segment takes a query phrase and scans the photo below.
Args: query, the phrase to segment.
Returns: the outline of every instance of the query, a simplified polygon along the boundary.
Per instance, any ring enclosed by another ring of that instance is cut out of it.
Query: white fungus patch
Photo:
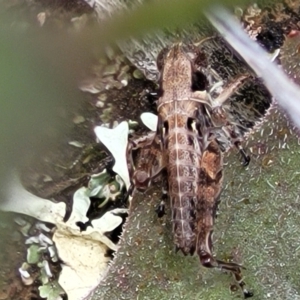
[[[113,171],[117,173],[123,180],[128,191],[130,185],[130,181],[129,174],[127,166],[126,154],[128,142],[128,136],[129,130],[128,123],[125,121],[119,124],[118,126],[113,129],[111,129],[100,126],[94,127],[94,131],[97,137],[107,148],[115,159],[115,163],[113,167]]]
[[[151,130],[152,131],[156,131],[157,128],[158,118],[155,114],[148,112],[144,112],[146,113],[142,113],[140,117],[145,126]]]

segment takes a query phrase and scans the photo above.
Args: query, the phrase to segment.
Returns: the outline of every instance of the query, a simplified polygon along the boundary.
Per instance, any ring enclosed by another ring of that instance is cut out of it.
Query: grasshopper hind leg
[[[240,287],[243,293],[245,299],[249,298],[253,296],[253,293],[247,290],[245,286],[246,285],[244,281],[243,280],[241,269],[245,269],[241,265],[234,263],[226,262],[219,260],[215,259],[210,252],[203,249],[197,252],[201,263],[204,267],[211,268],[216,268],[230,272],[233,275],[236,282]]]
[[[247,290],[245,282],[243,280],[242,269],[246,269],[239,264],[232,262],[227,262],[216,259],[212,254],[212,231],[208,230],[206,234],[200,232],[198,235],[198,240],[197,253],[201,264],[205,267],[210,268],[214,268],[230,272],[233,276],[236,282],[240,287],[243,293],[245,299],[253,296],[253,293]]]
[[[245,299],[249,298],[253,296],[253,293],[247,290],[245,286],[246,285],[244,281],[243,280],[242,271],[241,273],[241,268],[245,269],[244,268],[238,264],[234,263],[224,262],[225,261],[216,260],[217,264],[217,267],[227,271],[231,272],[234,277],[236,282],[240,287],[242,289],[243,293]]]

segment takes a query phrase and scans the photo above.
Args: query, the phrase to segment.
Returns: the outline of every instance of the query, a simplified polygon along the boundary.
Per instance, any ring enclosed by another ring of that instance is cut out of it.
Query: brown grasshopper
[[[192,77],[196,70],[193,61],[181,45],[174,45],[164,57],[160,84],[162,95],[157,102],[158,118],[157,132],[149,134],[148,138],[133,141],[130,145],[129,156],[133,149],[141,148],[141,157],[139,165],[131,170],[133,187],[144,191],[150,184],[152,179],[164,169],[167,171],[169,196],[171,204],[174,241],[177,250],[181,250],[184,255],[197,253],[203,266],[211,268],[219,268],[231,272],[242,289],[245,297],[251,297],[252,293],[247,290],[242,279],[241,268],[239,264],[222,261],[212,257],[212,237],[214,221],[223,181],[223,161],[221,147],[229,141],[240,149],[246,164],[250,161],[241,148],[235,125],[228,121],[228,119],[222,105],[244,82],[249,76],[245,75],[241,76],[232,84],[225,88],[214,101],[206,90],[196,91],[192,89]]]

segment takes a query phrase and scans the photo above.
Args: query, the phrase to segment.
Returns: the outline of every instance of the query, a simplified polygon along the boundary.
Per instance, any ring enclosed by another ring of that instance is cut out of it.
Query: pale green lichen
[[[115,160],[115,165],[114,163],[113,169],[123,180],[126,186],[127,191],[130,185],[130,181],[129,174],[127,166],[126,155],[128,140],[128,136],[129,130],[128,123],[124,121],[119,124],[118,126],[113,129],[106,128],[102,126],[98,126],[94,128],[95,133],[98,139],[108,148]]]

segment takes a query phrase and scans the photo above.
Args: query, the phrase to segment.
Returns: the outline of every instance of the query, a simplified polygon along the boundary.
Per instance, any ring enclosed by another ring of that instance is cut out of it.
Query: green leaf
[[[57,282],[52,282],[50,283],[49,283],[40,287],[39,288],[40,293],[40,297],[44,298],[48,300],[60,300],[64,299],[60,296],[64,294],[64,292],[60,286]]]
[[[225,158],[225,181],[214,232],[214,253],[223,260],[234,255],[234,260],[242,264],[247,268],[243,272],[247,286],[254,294],[257,299],[299,299],[299,270],[298,263],[300,259],[299,243],[300,237],[298,212],[300,156],[298,137],[281,112],[274,107],[260,130],[250,136],[246,149],[252,157],[249,167],[243,167],[236,151],[231,151]],[[176,254],[174,250],[170,212],[168,207],[168,216],[162,220],[158,219],[154,210],[160,199],[160,187],[155,186],[150,189],[146,195],[136,194],[132,201],[132,206],[119,249],[106,279],[99,286],[92,300],[120,299],[120,295],[125,299],[220,299],[229,300],[242,297],[239,289],[232,295],[229,287],[234,283],[231,277],[216,270],[202,268],[197,257],[184,257],[181,253]]]

